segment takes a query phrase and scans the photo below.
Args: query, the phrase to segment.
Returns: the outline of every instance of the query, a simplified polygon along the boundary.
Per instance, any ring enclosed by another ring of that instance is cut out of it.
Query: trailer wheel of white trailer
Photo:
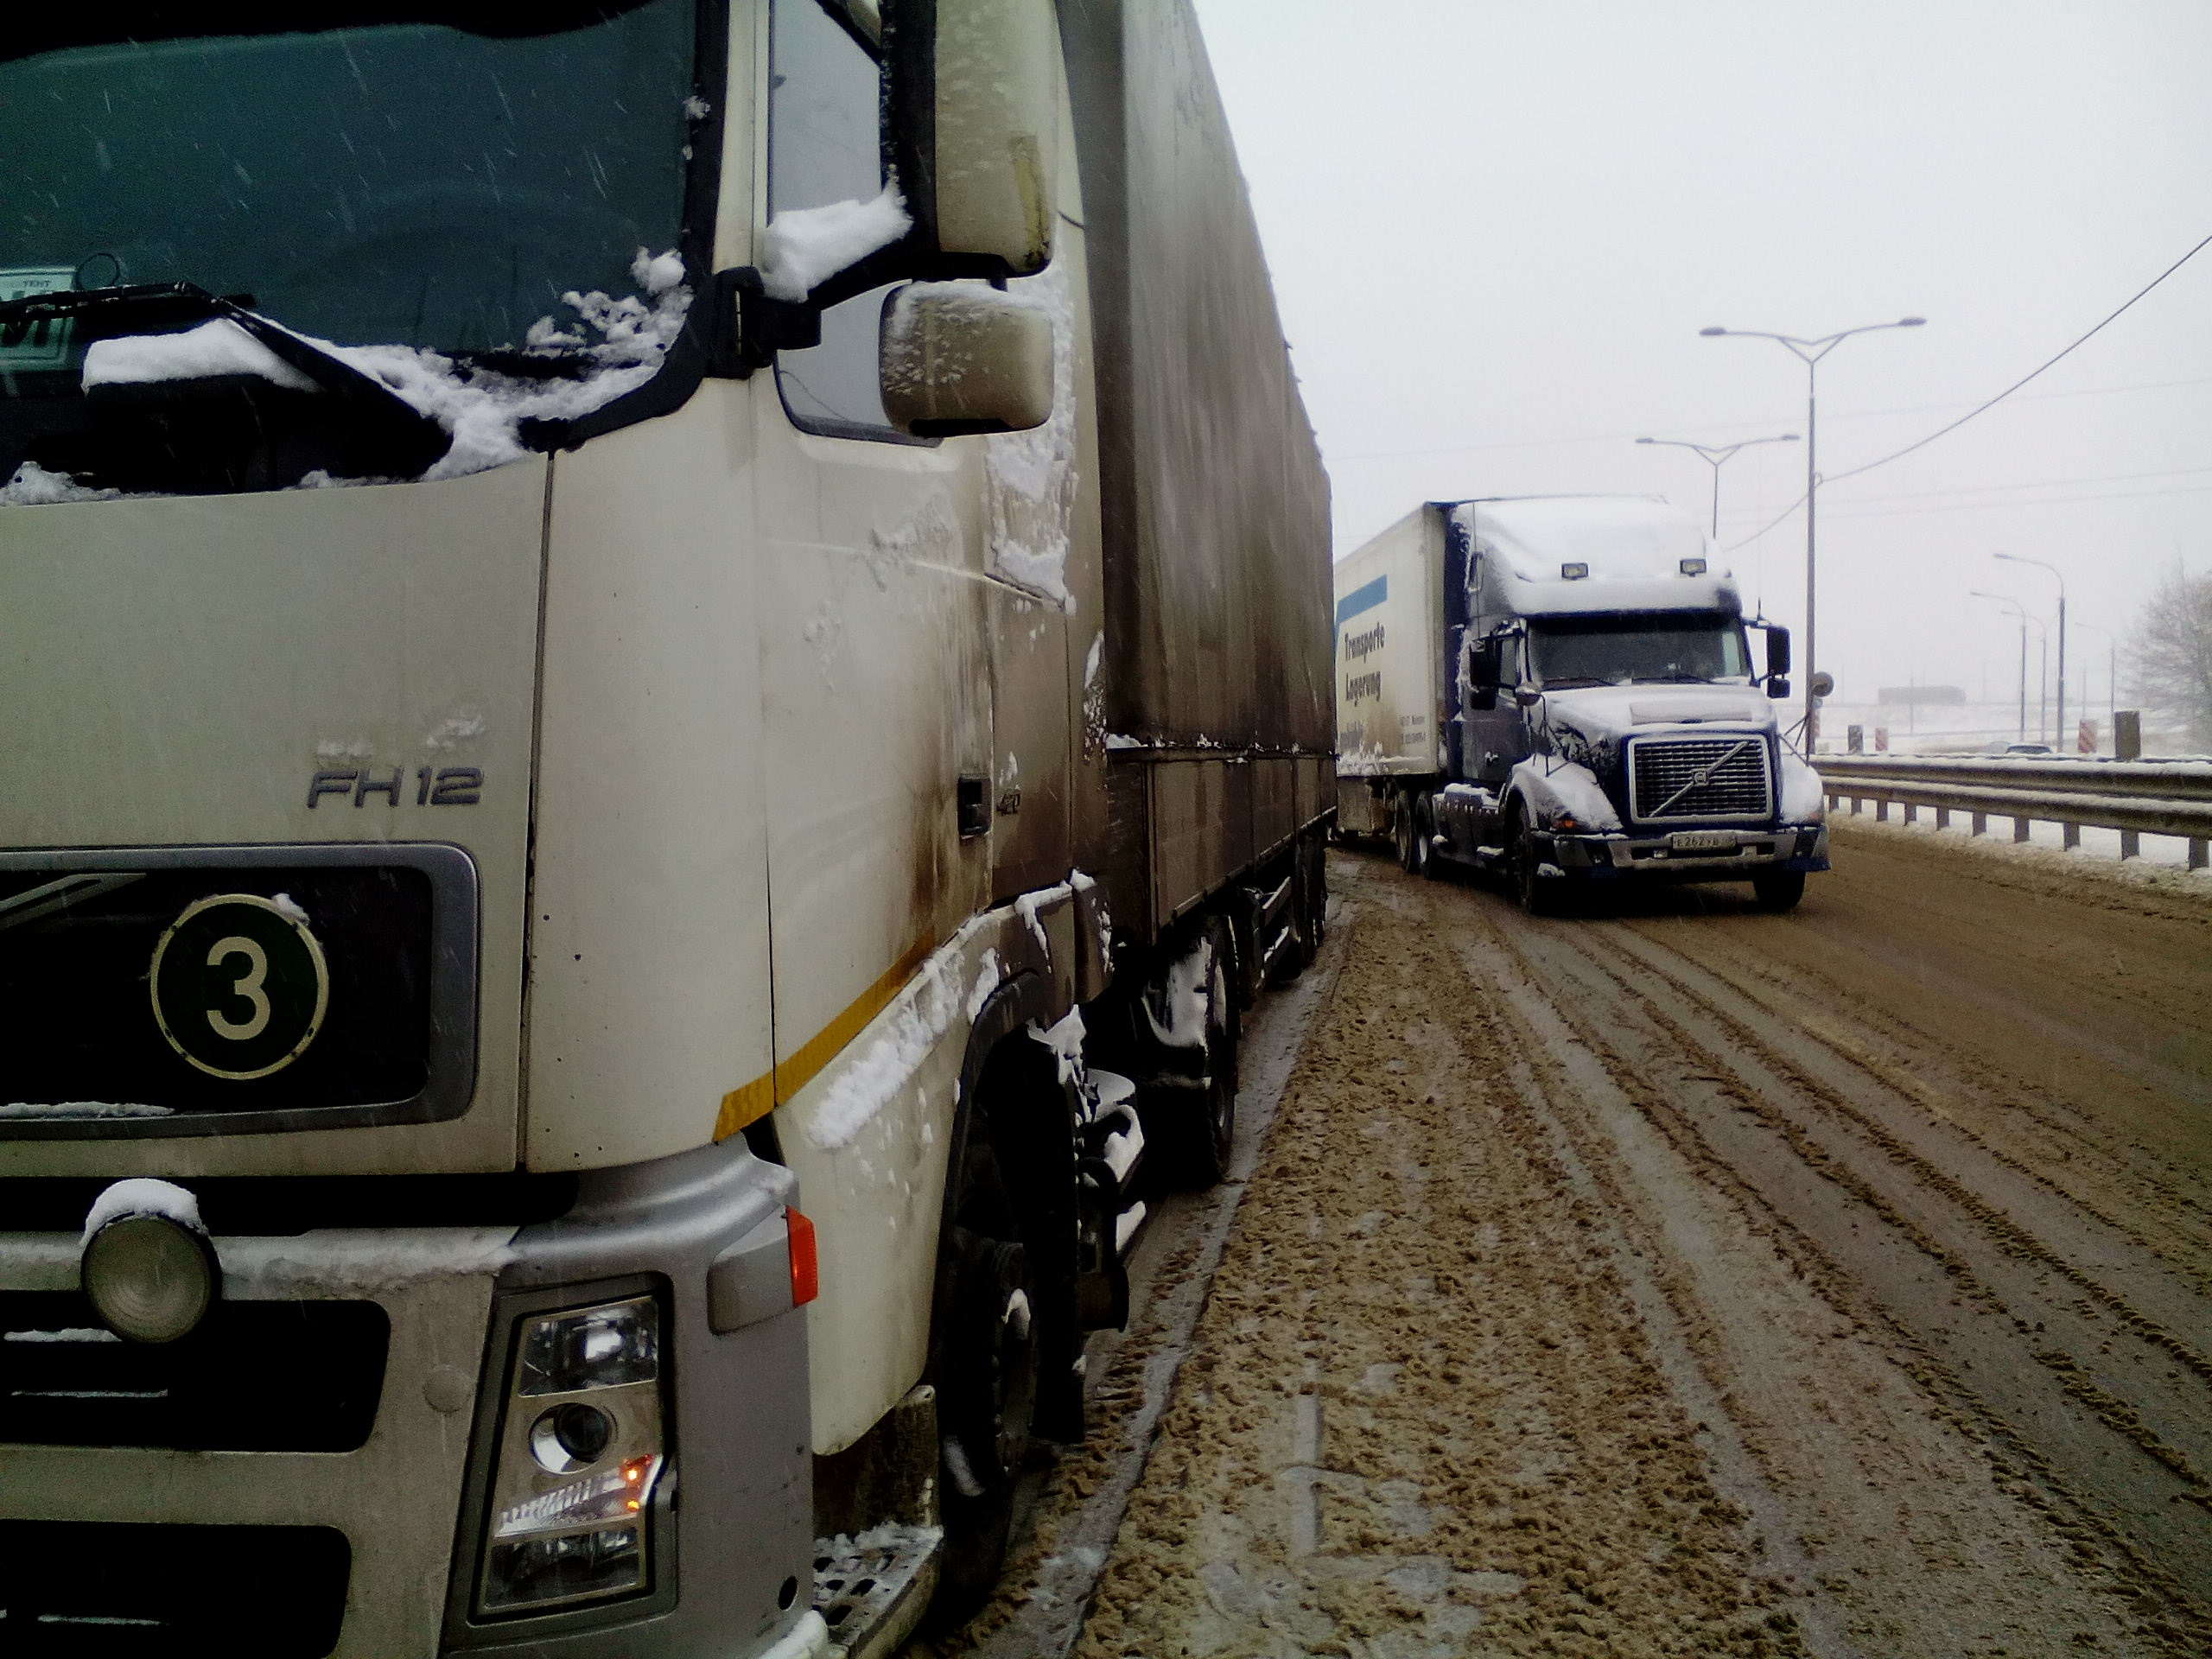
[[[1773,912],[1783,912],[1794,909],[1802,899],[1805,888],[1805,874],[1802,871],[1772,870],[1753,876],[1752,885],[1757,901],[1761,908]]]
[[[1443,880],[1446,874],[1444,861],[1436,852],[1435,839],[1438,833],[1433,795],[1424,793],[1418,798],[1414,810],[1414,827],[1418,847],[1418,870],[1427,880]]]
[[[1400,867],[1409,874],[1419,873],[1424,868],[1427,847],[1422,836],[1414,797],[1410,794],[1400,794],[1393,817],[1393,838]]]

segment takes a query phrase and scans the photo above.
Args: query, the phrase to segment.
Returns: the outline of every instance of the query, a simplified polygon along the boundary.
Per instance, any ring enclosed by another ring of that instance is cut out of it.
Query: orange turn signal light
[[[792,1306],[799,1307],[817,1299],[820,1292],[816,1230],[813,1222],[794,1206],[786,1209]]]

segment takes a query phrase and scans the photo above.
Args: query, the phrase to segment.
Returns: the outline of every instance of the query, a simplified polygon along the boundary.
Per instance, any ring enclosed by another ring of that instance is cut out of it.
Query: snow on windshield
[[[83,387],[210,378],[227,375],[249,375],[294,391],[314,391],[315,383],[228,318],[218,318],[181,333],[95,340],[86,349],[82,374]]]
[[[453,435],[449,451],[423,476],[432,480],[477,473],[525,455],[518,429],[524,420],[568,420],[599,409],[651,380],[681,331],[692,298],[679,254],[639,249],[630,271],[640,296],[569,290],[562,296],[573,318],[541,317],[531,326],[525,340],[530,353],[583,359],[581,378],[531,378],[474,365],[428,348],[394,345],[344,346],[301,334],[305,343],[371,377]],[[313,391],[313,383],[228,319],[218,319],[183,332],[101,340],[86,349],[84,385],[142,385],[244,374],[296,390]],[[111,499],[118,492],[86,489],[66,476],[26,461],[0,492],[0,505],[41,505]],[[302,480],[302,487],[384,480],[334,479],[318,472]]]
[[[566,326],[549,315],[532,323],[525,340],[531,349],[580,353],[593,361],[593,371],[581,379],[537,380],[467,365],[431,349],[396,346],[340,346],[320,341],[310,342],[373,378],[453,435],[452,449],[423,476],[429,480],[461,476],[521,458],[526,452],[518,433],[524,419],[566,420],[594,411],[650,380],[682,329],[692,298],[679,256],[672,251],[656,256],[640,247],[632,267],[632,280],[646,298],[569,291],[561,297],[578,319]]]

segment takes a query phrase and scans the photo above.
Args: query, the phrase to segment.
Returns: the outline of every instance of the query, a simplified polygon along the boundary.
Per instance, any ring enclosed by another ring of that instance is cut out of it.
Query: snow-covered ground
[[[2056,868],[2069,861],[2096,860],[2100,867],[2119,866],[2126,870],[2157,870],[2161,886],[2177,879],[2212,895],[2212,870],[2189,871],[2187,839],[2142,833],[2139,856],[2121,861],[2121,831],[2083,826],[2080,830],[2080,846],[2069,851],[2064,846],[2064,827],[2056,822],[2031,822],[2028,842],[2015,842],[2011,817],[1991,816],[1984,836],[1972,836],[1970,813],[1954,809],[1948,826],[1937,830],[1935,808],[1919,807],[1916,823],[1906,824],[1904,806],[1892,802],[1888,808],[1886,828],[1955,839],[1999,856],[2024,857]],[[1876,804],[1870,799],[1855,817],[1846,804],[1830,807],[1830,823],[1853,826],[1877,826]]]

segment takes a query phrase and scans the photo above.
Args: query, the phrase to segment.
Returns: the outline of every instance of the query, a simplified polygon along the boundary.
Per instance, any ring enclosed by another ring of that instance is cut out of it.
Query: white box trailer
[[[1748,880],[1770,908],[1797,903],[1806,874],[1828,868],[1820,780],[1778,728],[1770,701],[1788,694],[1789,635],[1768,622],[1765,672],[1753,671],[1737,588],[1699,526],[1661,500],[1643,498],[1554,497],[1426,503],[1336,566],[1339,829],[1391,837],[1408,870],[1447,860],[1509,873],[1532,909],[1616,880]]]
[[[889,1652],[931,1599],[953,1618],[993,1582],[1030,1435],[1080,1436],[1084,1333],[1124,1316],[1123,1256],[1157,1188],[1217,1178],[1234,1120],[1236,1005],[1306,960],[1319,934],[1329,775],[1327,493],[1188,0],[626,0],[505,14],[352,8],[327,21],[124,7],[30,19],[0,49],[0,144],[21,187],[0,241],[0,1601],[10,1630],[98,1626],[105,1643],[361,1659],[484,1651],[623,1658]]]
[[[1336,641],[1340,826],[1362,833],[1382,833],[1388,825],[1371,822],[1371,804],[1379,798],[1371,785],[1352,784],[1350,779],[1434,774],[1441,766],[1437,621],[1440,616],[1444,538],[1430,520],[1438,509],[1427,505],[1362,545],[1336,566]]]

